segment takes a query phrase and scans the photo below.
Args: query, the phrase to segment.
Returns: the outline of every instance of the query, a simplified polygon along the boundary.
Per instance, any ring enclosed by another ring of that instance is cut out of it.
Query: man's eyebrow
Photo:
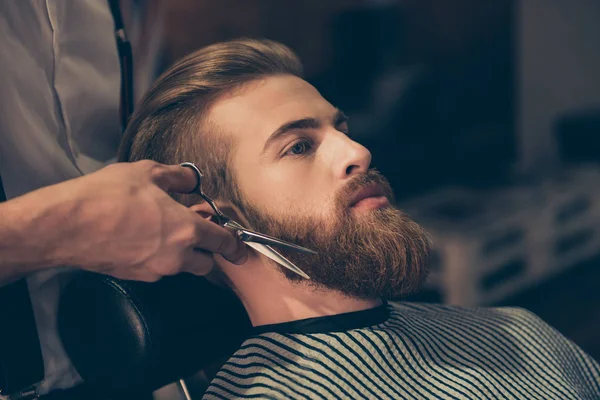
[[[292,131],[300,129],[317,129],[321,127],[321,123],[317,118],[305,118],[296,120],[285,123],[272,133],[266,141],[261,154],[262,155],[278,140],[290,134]],[[337,127],[340,124],[346,122],[349,118],[339,109],[337,109],[332,120],[333,125]]]
[[[261,154],[264,154],[275,142],[284,137],[290,134],[293,130],[302,129],[317,129],[321,126],[321,122],[317,119],[313,118],[304,118],[285,123],[272,133],[266,141]]]

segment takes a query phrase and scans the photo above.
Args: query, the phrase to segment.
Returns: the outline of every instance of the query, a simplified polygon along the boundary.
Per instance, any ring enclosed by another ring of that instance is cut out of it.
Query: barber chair
[[[82,272],[71,281],[62,293],[59,311],[59,331],[65,348],[85,384],[95,392],[112,399],[132,399],[151,398],[151,393],[171,383],[181,382],[199,371],[214,371],[206,373],[208,381],[248,335],[251,325],[244,308],[238,299],[230,290],[213,285],[204,278],[186,274],[165,278],[155,283],[148,283],[118,280],[104,275]],[[183,398],[191,398],[183,384]]]

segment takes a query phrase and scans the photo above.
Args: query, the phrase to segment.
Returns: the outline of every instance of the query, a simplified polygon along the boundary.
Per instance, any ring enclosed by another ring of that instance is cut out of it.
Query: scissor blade
[[[272,237],[268,235],[253,231],[245,229],[238,229],[238,235],[242,241],[247,242],[254,242],[274,246],[286,248],[290,250],[316,255],[317,252],[307,248],[288,242]]]
[[[246,243],[250,242],[254,242],[266,245],[273,245],[286,248],[290,250],[317,255],[318,253],[310,249],[288,242],[278,239],[268,235],[247,229],[235,221],[229,220],[223,225],[236,230],[239,238]]]
[[[249,246],[277,263],[306,279],[310,279],[310,277],[299,268],[292,263],[286,258],[270,246],[254,242],[244,242]]]

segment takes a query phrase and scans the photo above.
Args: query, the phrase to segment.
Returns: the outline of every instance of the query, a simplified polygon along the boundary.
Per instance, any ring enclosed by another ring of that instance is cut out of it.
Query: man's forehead
[[[307,82],[297,77],[287,75],[270,77],[249,83],[242,89],[217,101],[210,109],[208,117],[211,123],[229,132],[234,136],[257,140],[266,138],[275,130],[283,124],[292,120],[309,117],[318,118],[329,118],[331,114],[335,112],[335,108],[325,100],[315,88]]]

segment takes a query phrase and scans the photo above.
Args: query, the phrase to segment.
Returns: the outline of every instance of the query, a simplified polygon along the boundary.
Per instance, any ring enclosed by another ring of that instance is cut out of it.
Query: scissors
[[[196,173],[197,179],[197,185],[190,193],[199,194],[211,207],[215,213],[218,221],[217,222],[220,226],[230,228],[236,231],[238,238],[246,244],[272,260],[306,279],[311,278],[299,268],[280,253],[275,250],[272,246],[276,246],[298,252],[316,255],[317,253],[310,249],[288,242],[251,230],[247,229],[227,216],[218,208],[213,200],[203,192],[202,187],[203,174],[195,164],[190,162],[184,162],[179,166],[191,168]]]

